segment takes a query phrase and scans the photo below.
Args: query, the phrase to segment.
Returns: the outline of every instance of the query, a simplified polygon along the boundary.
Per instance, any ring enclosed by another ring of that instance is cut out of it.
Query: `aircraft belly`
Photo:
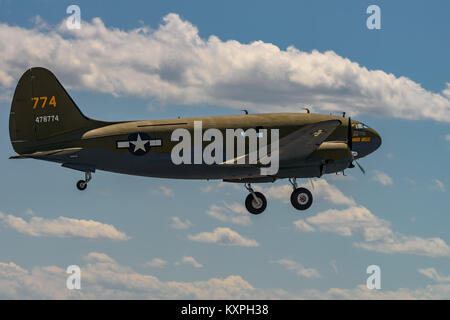
[[[142,156],[138,156],[125,152],[116,152],[102,148],[90,148],[79,152],[77,159],[71,160],[80,163],[93,165],[98,170],[141,176],[165,178],[190,179],[217,179],[258,176],[260,171],[259,168],[239,167],[231,167],[215,165],[197,164],[199,165],[187,164],[174,165],[172,161],[169,153],[150,152]]]
[[[64,156],[53,156],[43,157],[40,159],[62,163],[66,167],[83,171],[76,168],[93,168],[99,170],[132,175],[163,178],[186,179],[228,179],[251,178],[261,177],[259,168],[247,166],[227,165],[186,164],[174,165],[171,159],[170,154],[166,153],[152,152],[139,156],[126,152],[117,152],[103,148],[91,148],[81,150],[74,155]],[[320,162],[307,163],[302,161],[297,164],[286,167],[281,166],[275,178],[304,178],[319,177],[323,174],[339,172],[347,168],[350,164],[349,160],[338,160],[325,165],[321,172]]]

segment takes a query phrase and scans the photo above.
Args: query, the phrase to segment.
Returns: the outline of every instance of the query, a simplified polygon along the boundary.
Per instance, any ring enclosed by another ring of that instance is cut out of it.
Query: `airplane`
[[[91,119],[84,115],[51,71],[41,67],[34,67],[27,70],[19,80],[13,97],[9,122],[10,139],[14,150],[17,154],[9,159],[36,159],[59,163],[64,167],[84,172],[84,180],[78,181],[76,185],[79,190],[85,190],[94,173],[98,170],[131,175],[162,178],[185,179],[222,180],[226,182],[243,183],[249,193],[245,200],[246,209],[252,214],[260,214],[266,209],[267,201],[263,194],[254,190],[251,184],[273,182],[280,179],[288,179],[293,189],[290,200],[296,210],[307,210],[313,203],[312,193],[306,188],[298,187],[296,179],[320,177],[326,174],[337,174],[356,165],[364,172],[357,160],[370,154],[380,147],[382,141],[380,135],[373,129],[349,117],[328,114],[298,113],[265,113],[218,116],[156,120],[107,122]],[[202,121],[202,131],[213,127],[223,132],[227,129],[255,129],[258,133],[277,128],[278,136],[279,169],[273,175],[261,175],[262,164],[241,164],[237,161],[208,164],[174,164],[170,152],[177,142],[170,139],[175,129],[183,128],[193,132],[195,121]]]

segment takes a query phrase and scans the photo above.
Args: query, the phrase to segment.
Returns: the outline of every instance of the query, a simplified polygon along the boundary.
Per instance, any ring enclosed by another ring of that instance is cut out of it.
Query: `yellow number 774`
[[[36,109],[38,104],[39,99],[40,100],[43,101],[41,105],[41,108],[45,108],[48,97],[46,96],[42,96],[44,97],[32,97],[31,100],[34,100],[33,109]],[[48,104],[54,107],[56,107],[56,101],[55,96],[52,96]]]

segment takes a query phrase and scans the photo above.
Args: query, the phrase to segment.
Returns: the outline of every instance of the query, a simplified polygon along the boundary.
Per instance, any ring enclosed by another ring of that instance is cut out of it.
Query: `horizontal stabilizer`
[[[76,153],[77,152],[78,152],[83,149],[81,148],[68,148],[64,149],[61,149],[45,151],[41,151],[29,154],[24,154],[17,156],[12,156],[8,159],[23,159],[32,158],[37,159],[48,158],[54,156],[60,157],[63,156],[69,156]]]

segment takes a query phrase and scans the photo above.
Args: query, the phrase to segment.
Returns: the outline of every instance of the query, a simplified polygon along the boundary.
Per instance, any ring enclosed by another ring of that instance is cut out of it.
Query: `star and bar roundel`
[[[146,133],[140,132],[136,132],[138,133],[133,133],[128,136],[128,140],[117,141],[116,144],[117,149],[127,149],[131,154],[139,156],[143,155],[149,152],[151,147],[158,147],[162,146],[162,139],[151,139]]]

